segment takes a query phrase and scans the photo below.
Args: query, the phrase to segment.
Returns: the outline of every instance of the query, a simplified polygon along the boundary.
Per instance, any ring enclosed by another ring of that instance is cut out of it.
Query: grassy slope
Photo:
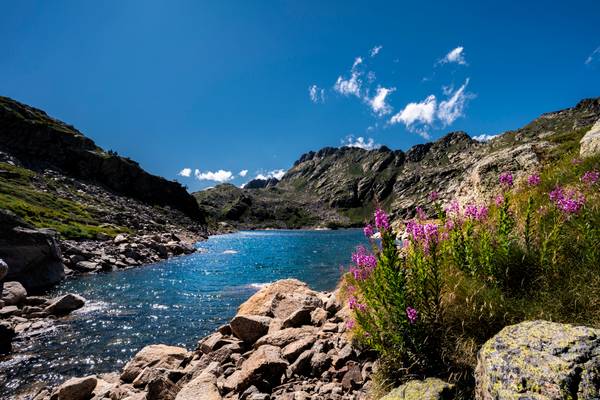
[[[96,218],[94,209],[90,207],[59,196],[51,191],[40,190],[34,183],[34,179],[43,179],[48,187],[52,188],[53,183],[41,176],[36,176],[36,173],[30,170],[5,163],[0,163],[0,208],[7,209],[22,217],[25,221],[39,228],[51,228],[60,233],[63,237],[71,239],[82,238],[94,238],[99,233],[113,236],[120,232],[127,232],[126,228],[103,224]]]

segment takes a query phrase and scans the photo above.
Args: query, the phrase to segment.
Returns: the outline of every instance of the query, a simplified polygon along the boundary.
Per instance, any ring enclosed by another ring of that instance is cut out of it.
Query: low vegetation
[[[5,163],[0,163],[0,208],[7,209],[13,212],[35,227],[55,229],[63,238],[73,239],[95,238],[99,233],[114,236],[118,233],[129,231],[125,228],[101,223],[94,215],[94,210],[86,205],[58,196],[52,190],[52,182],[43,182],[49,188],[43,191],[39,186],[34,184],[35,179],[44,179],[31,170]]]
[[[347,323],[357,339],[380,354],[382,363],[379,382],[382,388],[413,377],[440,376],[457,383],[465,398],[471,398],[477,349],[504,326],[525,320],[541,319],[600,327],[600,183],[600,156],[581,160],[576,157],[577,148],[565,141],[564,152],[548,166],[515,183],[509,171],[499,175],[498,182],[503,192],[489,204],[461,204],[454,200],[444,209],[434,193],[430,194],[437,215],[427,215],[418,207],[415,218],[402,223],[402,241],[390,225],[384,212],[376,210],[373,224],[365,227],[366,236],[380,233],[380,239],[372,240],[372,249],[358,248],[352,258],[353,262],[344,280],[344,291],[353,316]]]

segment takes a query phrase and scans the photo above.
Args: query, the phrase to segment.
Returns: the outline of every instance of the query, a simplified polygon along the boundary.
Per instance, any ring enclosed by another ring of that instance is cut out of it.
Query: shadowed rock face
[[[73,127],[50,117],[44,112],[5,97],[0,97],[0,149],[16,157],[29,168],[36,169],[50,168],[58,170],[70,176],[99,183],[116,192],[142,201],[146,203],[172,207],[198,220],[203,221],[204,216],[192,196],[178,183],[147,173],[134,161],[103,150]]]
[[[35,291],[57,284],[64,276],[64,266],[62,262],[61,251],[54,231],[48,230],[43,230],[34,229],[9,211],[0,209],[0,258],[4,260],[9,267],[4,281],[18,281],[29,291]]]

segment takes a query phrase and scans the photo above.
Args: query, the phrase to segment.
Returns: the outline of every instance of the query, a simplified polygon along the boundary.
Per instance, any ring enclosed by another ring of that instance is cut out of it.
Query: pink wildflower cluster
[[[578,191],[573,189],[566,191],[562,187],[557,186],[553,191],[549,193],[550,200],[555,203],[556,207],[565,213],[570,214],[578,213],[585,204],[585,198],[583,194]]]
[[[474,219],[480,221],[484,220],[487,218],[489,209],[488,208],[488,207],[484,205],[480,206],[470,204],[465,206],[465,209],[464,214],[467,218]]]
[[[374,234],[374,230],[371,224],[367,224],[363,229],[363,232],[366,237],[369,238]]]
[[[419,219],[419,220],[423,220],[427,219],[427,217],[424,211],[421,207],[417,207],[416,210],[416,214]]]
[[[367,279],[375,268],[377,264],[377,260],[375,255],[367,251],[363,246],[359,246],[356,252],[352,254],[352,261],[354,264],[350,269],[350,271],[353,275],[356,280],[363,280]]]
[[[436,191],[432,191],[429,196],[430,201],[434,202],[434,201],[438,200],[439,196],[438,192]]]
[[[406,308],[407,319],[408,318],[410,324],[414,324],[417,320],[418,318],[418,314],[417,310],[409,306],[409,307]]]
[[[504,172],[499,175],[499,180],[500,184],[506,188],[511,187],[513,184],[513,177],[511,173],[509,172]]]
[[[382,229],[386,230],[389,229],[389,223],[387,214],[382,210],[378,208],[375,212],[375,224],[378,229],[382,230]]]
[[[346,321],[346,328],[349,329],[353,329],[355,325],[355,321],[352,319]]]
[[[538,174],[533,174],[529,176],[527,180],[529,186],[537,186],[540,184],[541,180],[540,175]]]
[[[600,177],[600,172],[593,170],[585,172],[581,178],[581,181],[591,186],[598,182],[598,181]]]
[[[461,208],[459,203],[457,200],[453,200],[446,208],[446,212],[449,214],[453,214],[456,216],[460,216],[461,212]]]
[[[431,244],[436,244],[439,240],[439,234],[438,225],[431,223],[421,224],[413,220],[407,222],[406,226],[406,230],[409,235],[413,241],[422,244],[424,249],[426,253],[430,250]]]
[[[352,295],[349,299],[348,305],[351,310],[355,310],[364,311],[366,310],[366,305],[358,302],[358,300],[353,296]]]

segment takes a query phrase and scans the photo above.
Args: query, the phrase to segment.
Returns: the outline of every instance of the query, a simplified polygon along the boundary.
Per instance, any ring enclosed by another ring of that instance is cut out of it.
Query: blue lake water
[[[208,241],[197,243],[202,252],[135,269],[80,277],[65,281],[54,291],[56,295],[68,292],[78,293],[88,300],[86,306],[56,324],[56,329],[38,338],[17,343],[17,355],[0,363],[0,396],[4,396],[36,381],[56,383],[69,377],[104,372],[118,371],[131,356],[148,344],[162,343],[194,349],[198,339],[210,333],[233,317],[238,306],[262,286],[275,280],[292,277],[306,282],[315,290],[332,290],[340,278],[340,266],[349,264],[351,251],[364,240],[361,230],[338,230],[334,231],[252,231],[211,237]]]

